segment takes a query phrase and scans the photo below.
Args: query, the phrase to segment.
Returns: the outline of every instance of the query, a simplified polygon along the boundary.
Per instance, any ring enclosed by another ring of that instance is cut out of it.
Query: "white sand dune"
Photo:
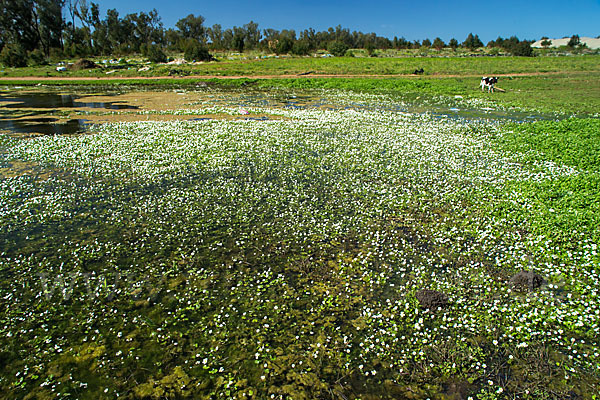
[[[582,44],[586,44],[588,48],[593,49],[600,49],[600,38],[580,37],[580,41]],[[547,39],[553,43],[548,47],[552,47],[556,48],[562,46],[566,46],[570,40],[570,38],[563,38],[559,39]],[[539,41],[534,42],[531,46],[535,48],[540,48],[544,47],[541,44],[542,40],[537,40]]]

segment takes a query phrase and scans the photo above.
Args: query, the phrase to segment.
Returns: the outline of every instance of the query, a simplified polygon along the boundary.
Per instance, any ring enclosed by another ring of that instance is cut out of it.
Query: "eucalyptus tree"
[[[232,48],[241,53],[244,50],[245,46],[246,32],[244,28],[235,26],[234,25],[233,29]]]
[[[204,26],[205,19],[202,15],[195,16],[194,14],[190,14],[187,16],[179,20],[176,25],[184,39],[194,39],[201,43],[206,43],[207,35],[207,30]]]
[[[212,44],[212,49],[220,49],[220,50],[225,48],[224,43],[224,33],[222,28],[220,24],[214,24],[213,26],[207,29],[207,34]]]
[[[36,20],[34,12],[35,1],[31,0],[0,0],[0,44],[4,45],[10,43],[18,44],[25,50],[29,51],[34,49],[38,46],[39,40],[39,33],[36,27]]]
[[[257,48],[260,42],[262,36],[260,31],[258,28],[258,24],[252,21],[251,21],[243,26],[246,34],[245,39],[245,47],[249,49],[253,49]]]

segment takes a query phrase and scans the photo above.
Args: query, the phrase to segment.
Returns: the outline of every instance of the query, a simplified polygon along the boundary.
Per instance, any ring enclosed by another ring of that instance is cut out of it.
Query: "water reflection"
[[[482,107],[454,98],[441,99],[437,97],[420,94],[393,93],[381,98],[382,101],[369,101],[356,96],[351,96],[342,101],[319,91],[305,91],[294,93],[279,90],[263,91],[250,89],[227,91],[216,91],[203,88],[180,91],[176,94],[190,94],[190,99],[182,103],[162,94],[169,93],[160,88],[151,90],[152,96],[145,96],[143,102],[134,97],[132,106],[117,96],[127,93],[140,91],[139,88],[120,88],[118,93],[103,89],[100,95],[97,87],[93,93],[86,89],[72,89],[78,93],[6,91],[0,93],[0,129],[22,135],[54,135],[83,133],[91,122],[84,119],[72,119],[60,124],[54,116],[55,110],[90,108],[109,110],[138,110],[155,106],[176,108],[203,105],[208,102],[217,105],[247,107],[267,107],[301,109],[342,110],[346,109],[396,112],[410,114],[427,114],[439,119],[448,118],[467,123],[474,120],[490,120],[520,122],[558,119],[557,115],[526,112],[515,110],[499,110]],[[267,120],[265,116],[251,116],[246,119]],[[191,118],[196,121],[202,121],[208,118]],[[94,96],[102,96],[96,102]]]
[[[0,107],[9,108],[79,108],[84,107],[93,108],[116,109],[138,109],[139,107],[126,104],[122,102],[99,102],[79,101],[80,96],[72,94],[40,93],[21,93],[16,96],[12,95],[0,95]]]
[[[35,118],[37,119],[20,120],[0,119],[0,131],[8,131],[14,134],[25,135],[69,135],[84,132],[90,121],[83,119],[72,119],[62,123],[57,123],[54,118]]]

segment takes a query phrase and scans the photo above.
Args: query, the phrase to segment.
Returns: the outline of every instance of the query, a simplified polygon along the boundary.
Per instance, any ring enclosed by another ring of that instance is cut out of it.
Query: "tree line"
[[[447,44],[440,38],[409,41],[403,37],[391,39],[374,34],[352,31],[339,25],[323,31],[316,31],[311,28],[298,32],[292,29],[260,29],[257,23],[251,21],[243,25],[225,29],[219,23],[206,27],[204,17],[192,14],[180,19],[173,28],[165,29],[156,9],[120,16],[116,9],[109,9],[104,16],[100,15],[98,3],[81,0],[0,0],[0,50],[4,63],[26,64],[28,59],[31,63],[39,63],[48,58],[97,56],[102,55],[124,55],[140,53],[156,61],[166,60],[165,51],[184,52],[187,57],[199,60],[211,58],[209,51],[230,50],[241,52],[255,49],[282,54],[306,55],[317,50],[324,49],[337,56],[344,55],[349,48],[364,49],[372,56],[376,49],[463,48],[474,49],[484,46],[478,36],[471,34],[460,44],[454,37]],[[531,55],[530,42],[520,40],[514,36],[508,39],[499,38],[487,45],[502,48],[516,55]]]

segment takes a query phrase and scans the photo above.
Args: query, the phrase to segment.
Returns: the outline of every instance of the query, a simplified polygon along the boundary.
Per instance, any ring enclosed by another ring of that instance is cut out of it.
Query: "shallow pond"
[[[59,91],[50,89],[37,89],[17,90],[13,89],[0,92],[0,131],[8,132],[13,135],[26,137],[44,135],[65,135],[81,133],[86,130],[91,121],[76,115],[92,112],[110,112],[114,110],[137,110],[138,107],[119,100],[117,92],[99,94],[88,89]],[[107,94],[112,98],[106,99]]]
[[[591,274],[568,286],[554,275],[587,269],[594,262],[581,251],[575,260],[549,257],[570,250],[524,230],[519,205],[528,204],[516,190],[505,193],[506,182],[563,179],[574,171],[548,162],[541,168],[525,163],[493,141],[504,126],[496,121],[539,119],[545,116],[494,110],[487,104],[458,99],[366,95],[340,93],[198,89],[73,93],[73,108],[55,98],[53,107],[27,99],[0,109],[8,133],[0,138],[0,397],[84,399],[213,398],[241,399],[382,398],[467,398],[500,393],[523,394],[533,373],[531,357],[545,357],[543,367],[557,374],[567,367],[583,374],[595,367],[600,308],[595,298],[565,297],[593,283]],[[511,272],[537,265],[551,284],[530,295],[514,293],[507,282]],[[420,289],[437,290],[448,296],[436,309],[423,308],[414,292]],[[35,125],[70,124],[74,133],[88,130],[94,134],[56,134]],[[570,388],[557,377],[552,390],[566,394]],[[91,104],[126,104],[129,108],[95,108]],[[28,139],[36,131],[53,135]],[[31,131],[23,132],[16,123],[30,125]]]
[[[81,94],[67,93],[61,93],[43,92],[29,92],[14,94],[0,94],[0,107],[9,108],[27,109],[66,108],[89,108],[116,109],[137,109],[138,107],[125,104],[117,101],[111,102],[80,100],[83,96]],[[86,96],[87,99],[93,99],[93,96]]]
[[[50,88],[41,88],[34,90],[10,90],[0,94],[0,131],[27,136],[83,133],[91,124],[96,123],[138,120],[149,120],[148,116],[141,112],[151,110],[174,110],[193,107],[206,103],[235,105],[242,107],[277,107],[297,109],[317,109],[328,110],[351,109],[383,110],[414,114],[429,114],[437,117],[468,121],[477,120],[490,120],[523,122],[539,120],[558,119],[556,115],[533,113],[520,110],[507,110],[490,107],[484,104],[476,105],[457,98],[433,98],[429,96],[408,96],[393,94],[388,97],[388,101],[378,104],[372,102],[366,103],[350,100],[342,104],[333,104],[326,94],[300,92],[291,94],[283,91],[268,92],[252,90],[241,90],[226,92],[204,88],[167,90],[163,89],[143,90],[128,88],[118,92],[108,91],[104,92],[87,88],[70,88],[57,91]],[[189,118],[172,116],[181,119],[193,119]],[[258,117],[264,120],[265,116]]]

